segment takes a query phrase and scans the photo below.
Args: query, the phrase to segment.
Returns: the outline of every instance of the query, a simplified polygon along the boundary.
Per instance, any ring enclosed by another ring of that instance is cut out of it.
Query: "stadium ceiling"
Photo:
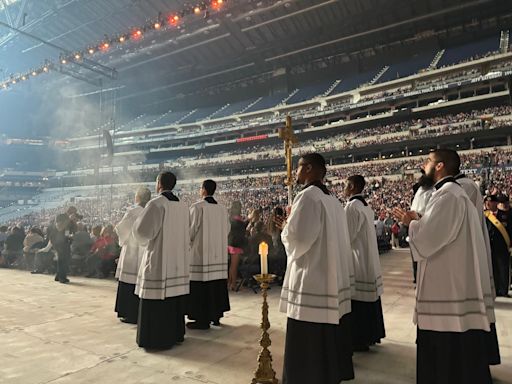
[[[120,98],[126,100],[142,98],[146,100],[171,98],[178,93],[205,86],[290,68],[344,53],[351,53],[413,38],[419,39],[435,32],[446,31],[455,25],[460,25],[469,38],[511,21],[512,9],[508,0],[225,0],[220,12],[187,16],[180,27],[148,33],[140,41],[127,43],[94,56],[94,60],[117,70],[121,88]],[[116,36],[156,19],[159,15],[167,15],[197,3],[190,1],[134,0],[0,0],[0,21],[71,51],[83,51],[89,46],[100,43],[107,36]],[[14,31],[0,27],[0,78],[34,68],[49,58],[58,59],[60,53],[55,49]]]

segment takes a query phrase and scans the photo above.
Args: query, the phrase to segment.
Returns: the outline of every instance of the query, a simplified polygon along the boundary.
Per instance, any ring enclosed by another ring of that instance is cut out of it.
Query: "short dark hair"
[[[352,175],[347,178],[347,182],[352,184],[357,193],[361,193],[363,191],[366,184],[364,177],[361,175]]]
[[[208,179],[204,181],[203,182],[202,187],[204,188],[209,196],[213,196],[214,192],[215,194],[217,184],[216,183],[214,180]]]
[[[437,161],[444,163],[444,166],[448,175],[454,176],[458,174],[459,172],[461,162],[460,157],[456,151],[449,149],[437,149],[432,151]]]
[[[164,172],[160,172],[157,178],[159,180],[160,184],[164,190],[171,190],[175,187],[176,183],[176,177],[172,172],[166,171],[162,171]]]
[[[322,179],[326,174],[326,163],[325,159],[321,154],[317,153],[308,153],[310,154],[305,154],[300,157],[308,164],[312,165],[313,168],[319,171],[321,171],[322,175]]]

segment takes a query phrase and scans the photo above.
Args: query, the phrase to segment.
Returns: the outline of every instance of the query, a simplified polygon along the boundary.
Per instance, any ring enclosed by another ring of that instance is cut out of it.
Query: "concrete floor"
[[[188,331],[184,344],[165,352],[147,353],[135,344],[135,326],[119,323],[113,311],[116,288],[115,281],[72,277],[69,285],[56,284],[50,275],[31,275],[27,272],[1,269],[2,293],[0,299],[0,383],[30,384],[35,383],[164,383],[195,384],[199,383],[250,384],[259,349],[259,330],[261,298],[248,290],[230,295],[232,310],[223,320],[223,327],[204,331]],[[387,338],[370,352],[354,356],[356,378],[352,384],[391,383],[396,384],[415,383],[415,327],[412,323],[414,292],[410,276],[410,260],[408,251],[394,251],[382,256],[385,290],[382,300],[384,309]],[[492,369],[495,384],[512,383],[512,299],[499,299],[497,303],[497,326],[503,364]],[[269,294],[272,348],[275,369],[280,379],[282,369],[283,346],[286,317],[277,311],[279,291],[275,287]]]

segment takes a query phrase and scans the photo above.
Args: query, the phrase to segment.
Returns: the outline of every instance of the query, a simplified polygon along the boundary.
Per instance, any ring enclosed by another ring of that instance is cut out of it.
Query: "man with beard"
[[[287,254],[288,263],[281,293],[280,311],[286,313],[288,318],[285,345],[283,375],[283,384],[309,384],[313,383],[338,384],[342,381],[353,379],[351,320],[350,316],[352,287],[351,280],[353,273],[352,256],[345,212],[340,202],[330,193],[322,182],[326,173],[325,159],[318,152],[301,156],[296,173],[298,183],[304,185],[302,191],[295,197],[288,220],[283,229],[281,237]]]
[[[512,233],[512,224],[509,223],[507,212],[498,209],[498,196],[494,195],[490,195],[485,198],[485,203],[486,209],[484,213],[486,219],[486,223],[489,235],[492,258],[492,266],[496,291],[496,296],[509,297],[508,292],[510,285],[510,252]]]
[[[227,286],[228,262],[228,237],[230,225],[227,209],[213,198],[216,188],[216,183],[212,180],[204,180],[200,190],[202,200],[193,204],[190,208],[190,234],[191,254],[190,275],[190,294],[188,298],[187,311],[188,318],[196,321],[187,323],[188,328],[205,330],[210,328],[210,321],[215,325],[220,325],[220,319],[230,308]]]
[[[382,307],[380,298],[383,292],[383,286],[377,240],[373,219],[375,215],[362,195],[365,185],[364,177],[359,174],[348,177],[344,193],[349,200],[345,207],[352,251],[355,274],[355,284],[356,292],[352,299],[353,335],[353,341],[354,351],[368,351],[370,346],[380,342],[385,335]]]
[[[189,217],[188,207],[173,194],[172,190],[176,184],[176,176],[170,172],[162,172],[157,176],[155,191],[159,194],[149,202],[135,222],[133,228],[133,233],[136,241],[145,247],[137,279],[135,292],[140,298],[137,328],[137,344],[147,349],[168,349],[177,343],[184,342],[185,327],[186,297],[189,292],[189,256],[190,252]]]
[[[433,182],[431,178],[425,177],[425,173],[423,169],[421,169],[421,175],[417,183],[413,187],[414,192],[415,192],[413,200],[411,204],[411,210],[418,213],[417,214],[421,217],[424,213],[429,200],[430,200],[433,190]],[[413,281],[415,285],[417,281],[417,263],[414,259],[411,252],[411,256],[413,268]]]
[[[433,192],[422,218],[414,211],[407,212],[399,208],[394,209],[395,216],[409,226],[409,241],[414,258],[418,263],[418,279],[414,320],[417,327],[417,384],[439,384],[450,383],[469,384],[474,383],[485,384],[492,383],[487,348],[487,334],[491,331],[484,298],[492,294],[489,280],[480,278],[483,273],[481,260],[486,251],[484,239],[477,211],[462,188],[455,180],[460,164],[460,158],[456,152],[448,149],[439,149],[430,153],[423,166],[425,177],[431,178],[435,183]]]

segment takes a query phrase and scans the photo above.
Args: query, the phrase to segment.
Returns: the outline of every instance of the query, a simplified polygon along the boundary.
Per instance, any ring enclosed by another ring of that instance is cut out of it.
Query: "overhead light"
[[[36,76],[37,74],[36,70],[35,72],[34,70],[32,73],[32,76]]]
[[[27,79],[27,78],[24,74],[21,78],[22,81],[23,79],[23,81]]]
[[[64,58],[62,59],[61,60],[61,64],[66,64],[67,62],[68,61]]]
[[[201,12],[201,8],[198,6],[197,5],[194,9],[194,13],[197,14],[199,14]]]
[[[92,55],[93,53],[94,55],[94,51],[95,52],[93,48],[89,48],[88,51],[88,53]]]
[[[74,57],[75,57],[76,60],[80,60],[81,59],[81,55],[78,53],[76,53]]]
[[[13,86],[15,83],[16,85],[16,81],[14,78],[12,81]]]
[[[125,42],[125,36],[120,36],[119,38],[119,42],[121,42],[121,43]]]
[[[49,70],[47,66],[45,66],[44,68],[43,66],[43,71],[46,72],[50,71]]]
[[[160,22],[156,22],[154,25],[154,29],[157,30],[161,28],[161,26]]]

